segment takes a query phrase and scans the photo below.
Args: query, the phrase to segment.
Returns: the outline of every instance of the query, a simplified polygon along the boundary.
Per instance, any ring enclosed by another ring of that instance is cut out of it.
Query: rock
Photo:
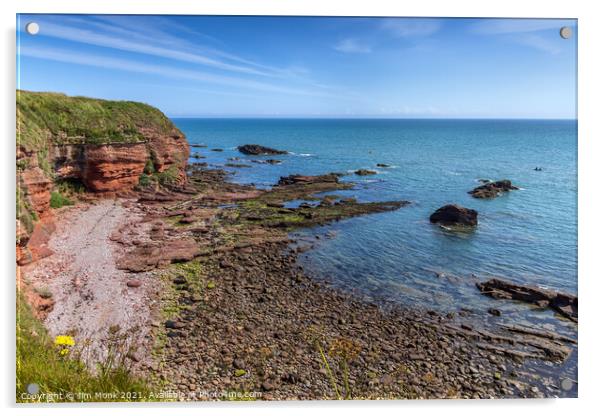
[[[458,225],[469,226],[476,226],[478,223],[477,218],[478,214],[477,211],[459,206],[450,204],[451,205],[446,205],[436,210],[430,217],[430,222],[450,226]]]
[[[184,323],[177,321],[167,320],[165,323],[165,327],[169,329],[181,329],[185,327],[186,326]]]
[[[132,279],[128,281],[127,281],[126,285],[129,287],[134,288],[140,287],[142,283],[139,279]]]
[[[270,155],[287,154],[288,152],[275,149],[255,144],[245,144],[237,148],[240,152],[249,155]]]
[[[543,289],[533,286],[515,284],[511,282],[498,279],[491,279],[484,282],[480,282],[475,285],[482,293],[497,299],[507,299],[518,300],[529,303],[538,305],[541,307],[548,307],[556,311],[560,314],[576,322],[578,318],[578,300],[577,296],[570,295]]]
[[[212,150],[210,151],[219,152],[223,152],[223,149],[219,148],[213,148],[209,150]]]
[[[494,198],[503,193],[511,190],[515,190],[520,189],[512,184],[511,181],[506,179],[507,180],[501,180],[494,182],[488,182],[482,185],[475,188],[467,193],[471,194],[475,198]]]
[[[151,270],[164,265],[176,262],[189,261],[200,255],[201,250],[197,242],[192,238],[179,238],[181,239],[164,241],[160,243],[149,243],[135,247],[132,251],[122,256],[117,262],[117,268],[124,270],[128,270],[134,272],[139,272]]]
[[[274,389],[274,387],[273,383],[268,380],[267,380],[263,382],[262,381],[261,386],[262,390],[266,391],[270,391]]]
[[[173,279],[173,283],[178,284],[183,284],[187,283],[187,281],[185,277],[183,276],[178,276]]]
[[[280,177],[278,184],[280,186],[286,185],[303,184],[331,183],[338,183],[340,175],[335,173],[328,173],[330,174],[312,176],[295,174],[284,177]]]
[[[46,177],[42,169],[36,166],[36,167],[29,168],[20,173],[18,178],[24,191],[25,195],[31,206],[38,216],[43,216],[50,211],[50,191],[53,185],[52,181]]]
[[[493,308],[489,308],[488,311],[488,313],[494,316],[501,316],[501,311],[498,309]]]
[[[377,163],[376,166],[379,167],[386,168],[390,167],[390,165],[382,163]]]
[[[251,165],[240,163],[232,163],[230,162],[225,164],[226,167],[239,168],[250,168],[251,166]]]
[[[377,174],[377,172],[372,170],[364,169],[359,169],[354,172],[357,175],[362,176],[373,175]]]

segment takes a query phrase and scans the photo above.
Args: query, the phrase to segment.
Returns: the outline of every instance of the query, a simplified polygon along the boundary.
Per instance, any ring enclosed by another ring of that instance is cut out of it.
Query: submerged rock
[[[357,175],[362,176],[373,175],[377,174],[377,172],[372,170],[364,169],[359,169],[354,172]]]
[[[255,144],[245,144],[237,148],[240,152],[249,155],[268,155],[287,154],[288,152],[275,149]]]
[[[377,163],[376,165],[377,167],[386,168],[390,167],[390,165],[382,163]]]
[[[537,305],[541,307],[548,307],[556,311],[562,315],[576,322],[578,318],[578,300],[577,296],[570,295],[539,288],[535,286],[520,285],[507,281],[499,279],[491,279],[484,282],[480,282],[476,284],[477,288],[483,293],[496,299],[507,299],[518,300]]]
[[[494,198],[505,192],[512,190],[516,190],[520,188],[513,185],[510,180],[505,179],[494,182],[488,182],[483,185],[479,186],[468,192],[471,195],[476,198]]]
[[[453,225],[476,226],[478,223],[477,218],[478,214],[476,210],[465,208],[458,205],[449,204],[442,207],[435,211],[430,217],[430,222],[445,225]]]

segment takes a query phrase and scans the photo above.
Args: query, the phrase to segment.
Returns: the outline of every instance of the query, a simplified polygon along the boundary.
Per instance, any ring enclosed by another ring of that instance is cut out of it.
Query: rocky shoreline
[[[298,399],[375,398],[449,398],[550,397],[563,395],[558,384],[521,370],[522,363],[534,360],[556,365],[567,359],[575,342],[525,328],[506,329],[495,333],[475,326],[460,316],[393,308],[387,310],[335,289],[306,275],[297,262],[297,257],[305,248],[292,246],[289,232],[297,228],[319,225],[344,218],[404,207],[405,201],[364,204],[322,193],[352,187],[333,174],[318,176],[290,175],[268,191],[228,182],[225,171],[193,168],[190,173],[191,190],[184,196],[178,192],[143,192],[138,203],[146,213],[145,221],[153,224],[150,238],[165,253],[170,251],[170,239],[193,239],[201,249],[192,261],[174,263],[155,272],[170,289],[165,291],[163,302],[169,312],[154,322],[155,361],[140,368],[160,386],[178,392],[191,400],[207,399],[206,392],[252,392],[264,400]],[[125,256],[131,261],[144,256],[139,250],[146,243],[125,238],[120,242],[130,250]],[[313,201],[297,208],[285,208],[285,202],[298,199]]]

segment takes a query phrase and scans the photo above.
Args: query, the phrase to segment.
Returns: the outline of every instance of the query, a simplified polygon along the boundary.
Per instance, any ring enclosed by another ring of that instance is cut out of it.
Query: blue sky
[[[266,17],[61,15],[19,15],[18,20],[18,88],[37,91],[54,91],[101,98],[143,101],[159,108],[172,117],[347,117],[448,118],[576,118],[576,35],[565,41],[559,35],[559,27],[570,26],[576,34],[576,20],[504,19]],[[40,33],[32,37],[25,32],[25,25],[31,20],[40,24]]]

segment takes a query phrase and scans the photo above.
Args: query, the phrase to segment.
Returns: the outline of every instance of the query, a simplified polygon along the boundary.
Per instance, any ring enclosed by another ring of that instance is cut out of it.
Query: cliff
[[[31,239],[39,234],[39,229],[51,229],[51,194],[60,185],[68,184],[88,193],[99,195],[114,195],[130,192],[144,179],[154,174],[158,179],[169,177],[169,186],[183,186],[186,182],[185,170],[190,151],[185,137],[162,112],[151,106],[139,102],[102,100],[83,97],[70,97],[63,94],[33,92],[17,90],[17,261],[24,262],[36,260],[36,250],[30,250]]]

